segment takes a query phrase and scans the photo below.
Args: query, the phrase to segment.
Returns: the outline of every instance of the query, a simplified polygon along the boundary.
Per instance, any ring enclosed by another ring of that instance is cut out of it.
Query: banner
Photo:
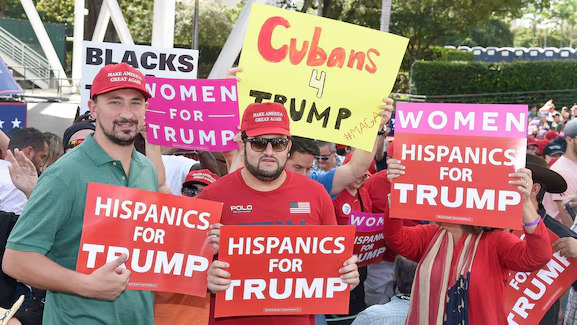
[[[571,285],[577,278],[577,260],[572,258],[566,258],[561,256],[556,252],[546,266],[539,270],[534,272],[511,272],[505,288],[505,310],[508,314],[507,318],[508,324],[515,325],[538,325],[546,313],[553,304]],[[548,229],[550,239],[553,244],[559,237],[554,233]]]
[[[81,93],[81,114],[89,110],[87,102],[90,98],[90,89],[93,79],[100,70],[105,65],[125,62],[139,70],[146,76],[154,76],[162,78],[181,79],[196,79],[198,68],[198,50],[170,48],[158,48],[149,46],[114,43],[83,41],[83,58],[82,77],[80,95]]]
[[[371,152],[373,147],[380,122],[378,115],[383,98],[388,97],[393,86],[408,43],[406,38],[334,20],[263,5],[254,4],[251,13],[239,65],[244,70],[239,75],[239,106],[242,112],[252,102],[274,101],[284,104],[291,118],[291,134],[353,146]]]
[[[338,271],[346,260],[353,255],[354,227],[348,226],[222,226],[221,231],[219,260],[229,263],[227,270],[231,275],[232,285],[224,292],[218,292],[216,296],[215,317],[262,315],[320,314],[347,314],[349,306],[349,285],[342,282]]]
[[[348,224],[356,226],[356,232],[354,244],[354,254],[358,256],[358,261],[357,265],[360,267],[379,262],[383,259],[384,254],[386,250],[383,232],[384,224],[384,218],[383,214],[368,213],[357,211],[352,211],[350,215]]]
[[[509,174],[525,166],[527,114],[527,105],[520,105],[398,103],[395,124],[394,158],[402,160],[406,174],[395,179],[392,183],[390,213],[391,217],[484,226],[498,228],[520,229],[522,216],[522,196],[516,186],[509,184]]]
[[[124,266],[132,272],[127,289],[172,292],[204,297],[207,289],[207,271],[214,253],[213,249],[207,244],[207,234],[210,224],[219,223],[222,211],[222,203],[123,187],[94,183],[89,183],[87,193],[83,228],[76,271],[88,274],[124,253],[128,254],[128,259]]]
[[[0,130],[6,132],[13,128],[27,128],[27,102],[0,102]]]
[[[214,80],[194,80],[147,77],[147,88],[153,97],[149,99],[149,105],[146,113],[147,133],[147,139],[150,143],[182,149],[220,152],[238,149],[238,145],[233,140],[234,136],[238,131],[239,122],[236,79]]]

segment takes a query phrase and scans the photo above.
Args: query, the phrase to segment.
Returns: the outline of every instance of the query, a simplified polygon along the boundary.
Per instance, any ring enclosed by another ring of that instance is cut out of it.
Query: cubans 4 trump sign
[[[241,112],[253,102],[272,101],[284,103],[292,120],[291,134],[345,144],[371,151],[380,121],[377,114],[383,98],[387,97],[393,86],[409,39],[382,32],[315,16],[262,5],[253,4],[239,66],[245,70],[239,76],[243,79],[239,83],[239,100]]]
[[[222,203],[165,194],[137,189],[94,183],[89,183],[88,187],[83,228],[76,271],[84,273],[90,273],[124,253],[128,254],[128,259],[124,266],[132,272],[127,289],[134,290],[147,290],[180,293],[204,297],[207,289],[207,271],[214,252],[207,242],[207,233],[211,224],[219,222],[222,211]]]
[[[397,103],[394,159],[400,159],[405,166],[405,173],[392,182],[390,213],[391,217],[514,229],[521,229],[522,209],[522,196],[515,186],[507,183],[510,179],[509,174],[525,165],[526,143],[527,105],[485,105],[463,104]]]
[[[221,233],[219,260],[229,263],[227,270],[231,275],[231,286],[224,292],[218,292],[216,296],[215,317],[259,315],[319,314],[347,314],[349,305],[349,286],[340,279],[339,271],[345,261],[352,256],[355,229],[351,226],[222,226]]]

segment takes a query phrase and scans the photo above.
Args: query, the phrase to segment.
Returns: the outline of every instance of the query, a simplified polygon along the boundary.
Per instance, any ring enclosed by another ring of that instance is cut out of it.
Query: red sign
[[[95,183],[89,183],[87,193],[83,228],[76,271],[88,274],[124,253],[128,254],[128,259],[124,266],[132,272],[127,290],[147,290],[180,293],[204,297],[207,289],[207,271],[215,251],[206,243],[210,224],[219,223],[222,211],[222,203],[129,188]]]
[[[227,262],[230,266],[227,270],[231,275],[232,285],[224,292],[218,292],[216,296],[215,317],[262,315],[319,314],[347,314],[349,306],[349,286],[341,281],[338,271],[346,260],[352,256],[355,227],[350,226],[222,226],[221,232],[219,260]]]
[[[410,103],[399,103],[397,110],[394,158],[400,159],[405,166],[406,173],[392,181],[390,215],[394,218],[414,219],[502,228],[520,229],[522,217],[522,196],[517,187],[508,183],[510,179],[508,175],[518,168],[524,167],[526,148],[525,130],[526,126],[526,106],[518,105],[481,105]]]
[[[357,265],[360,267],[379,262],[381,261],[386,250],[385,242],[383,233],[384,223],[384,218],[383,214],[375,214],[356,211],[352,211],[349,220],[349,224],[356,226],[355,244],[354,249],[354,254],[358,256],[358,261]]]
[[[544,268],[534,272],[511,272],[505,290],[505,310],[508,314],[507,318],[508,324],[515,325],[519,324],[526,325],[538,324],[552,305],[571,285],[577,278],[577,260],[572,258],[567,258],[560,256],[557,251]],[[560,238],[548,229],[551,244]]]

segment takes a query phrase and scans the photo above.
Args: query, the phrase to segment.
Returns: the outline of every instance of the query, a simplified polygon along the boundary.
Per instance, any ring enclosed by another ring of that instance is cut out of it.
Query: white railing
[[[34,50],[1,27],[0,28],[0,54],[6,63],[13,69],[23,76],[24,80],[29,80],[41,88],[48,88],[49,86],[51,75],[51,70],[48,60]]]

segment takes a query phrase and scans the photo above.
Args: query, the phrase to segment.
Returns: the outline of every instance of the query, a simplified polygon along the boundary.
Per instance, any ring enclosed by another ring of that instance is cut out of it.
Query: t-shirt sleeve
[[[328,193],[330,194],[332,189],[334,177],[335,176],[336,168],[334,168],[327,172],[313,172],[315,171],[310,172],[309,177],[309,178],[322,184],[327,192]],[[336,195],[335,196],[331,196],[330,199],[335,199]]]
[[[388,213],[384,215],[384,227],[383,232],[385,240],[388,246],[399,254],[411,260],[418,262],[426,250],[438,229],[439,227],[431,224],[427,225],[419,225],[412,227],[405,226],[402,219],[394,219],[389,217]]]
[[[71,210],[73,197],[70,193],[68,186],[59,178],[53,175],[45,174],[39,180],[30,198],[9,237],[6,247],[11,249],[39,253],[46,255],[51,249],[56,235],[66,221],[69,217]]]

